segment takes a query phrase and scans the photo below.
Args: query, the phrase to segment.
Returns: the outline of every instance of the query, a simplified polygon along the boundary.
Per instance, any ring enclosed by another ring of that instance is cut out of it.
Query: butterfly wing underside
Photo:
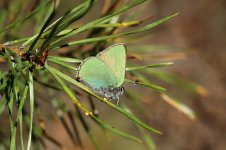
[[[103,88],[114,87],[118,84],[117,83],[114,76],[112,72],[105,63],[101,60],[95,57],[90,57],[84,61],[81,65],[78,72],[78,77],[80,77],[82,81],[83,82],[88,86],[93,89],[98,89],[96,90]]]
[[[105,63],[113,73],[115,78],[117,87],[121,86],[121,85],[123,82],[125,77],[126,61],[126,48],[124,44],[115,44],[101,52],[97,55],[97,59],[98,58],[104,61]]]

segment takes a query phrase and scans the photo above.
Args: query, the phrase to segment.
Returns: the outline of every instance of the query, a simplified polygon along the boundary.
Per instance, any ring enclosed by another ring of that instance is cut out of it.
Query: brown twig
[[[42,54],[38,56],[29,52],[25,52],[21,49],[23,48],[18,48],[8,47],[4,45],[0,44],[0,53],[5,53],[6,50],[9,49],[11,53],[14,58],[16,57],[20,57],[23,61],[29,61],[31,64],[40,66],[44,66],[44,65],[46,61],[46,59],[48,55],[48,49],[45,49]]]

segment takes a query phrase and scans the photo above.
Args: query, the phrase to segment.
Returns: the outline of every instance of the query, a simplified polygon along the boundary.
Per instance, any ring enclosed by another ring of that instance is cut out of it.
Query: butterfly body
[[[112,100],[110,99],[119,100],[119,95],[123,94],[124,90],[124,88],[122,87],[115,87],[117,88],[113,87],[109,87],[111,88],[107,88],[95,89],[95,93],[98,93],[103,96],[106,97],[106,98]]]
[[[86,86],[99,95],[103,96],[108,99],[115,99],[119,100],[119,95],[120,95],[124,92],[122,85],[125,76],[126,54],[126,49],[124,45],[125,44],[115,44],[110,47],[99,53],[98,53],[96,57],[90,57],[86,59],[81,63],[76,77]]]

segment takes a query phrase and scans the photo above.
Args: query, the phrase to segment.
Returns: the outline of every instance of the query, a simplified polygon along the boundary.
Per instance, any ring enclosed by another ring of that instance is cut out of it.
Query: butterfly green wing
[[[99,89],[103,88],[116,87],[117,83],[113,73],[103,61],[95,57],[89,57],[81,64],[77,76],[88,86],[93,89]]]
[[[101,52],[97,55],[97,59],[98,58],[104,61],[105,63],[110,69],[113,73],[116,79],[117,85],[118,88],[123,82],[125,77],[126,61],[126,49],[125,45],[120,43],[121,44],[115,44]]]

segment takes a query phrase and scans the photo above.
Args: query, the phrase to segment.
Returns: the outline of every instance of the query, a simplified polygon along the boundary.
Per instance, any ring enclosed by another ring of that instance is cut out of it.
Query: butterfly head
[[[119,91],[120,89],[119,93],[120,91],[120,94],[122,94],[124,93],[124,87],[120,87]]]

